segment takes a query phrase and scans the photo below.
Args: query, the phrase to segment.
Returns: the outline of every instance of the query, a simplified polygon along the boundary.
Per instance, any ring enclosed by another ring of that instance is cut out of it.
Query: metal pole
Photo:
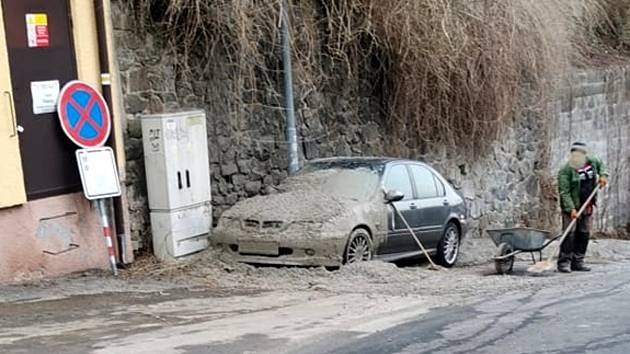
[[[282,4],[282,32],[284,85],[286,120],[286,136],[288,144],[288,171],[289,175],[295,174],[298,169],[298,149],[296,129],[296,122],[294,112],[292,71],[291,54],[291,47],[289,29],[288,5],[286,0]]]
[[[118,275],[116,259],[111,235],[112,229],[109,222],[107,209],[105,199],[99,199],[95,201],[98,211],[103,230],[103,234],[106,240],[106,244],[108,249],[108,256],[111,268],[114,276]]]
[[[111,77],[109,62],[109,53],[107,44],[106,21],[104,10],[104,4],[103,0],[94,0],[94,7],[96,23],[100,70],[101,72],[102,93],[104,98],[113,117],[114,113],[112,100]],[[114,220],[113,225],[116,232],[116,238],[119,254],[120,262],[126,265],[126,249],[125,220],[122,214],[124,209],[122,197],[115,197],[113,201]],[[121,143],[114,138],[115,134],[111,134],[108,143],[113,149],[118,159],[117,151],[117,145]],[[119,129],[116,125],[113,129]]]

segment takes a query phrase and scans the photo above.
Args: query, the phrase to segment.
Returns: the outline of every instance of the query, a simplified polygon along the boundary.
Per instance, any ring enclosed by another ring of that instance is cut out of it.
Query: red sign
[[[28,43],[28,47],[47,47],[50,45],[49,41],[49,37],[47,15],[39,13],[41,14],[26,14],[27,33]]]
[[[106,142],[109,137],[111,129],[111,121],[109,109],[101,93],[88,84],[80,81],[71,81],[65,85],[61,91],[57,105],[60,122],[63,129],[67,136],[76,144],[83,148],[100,147]]]

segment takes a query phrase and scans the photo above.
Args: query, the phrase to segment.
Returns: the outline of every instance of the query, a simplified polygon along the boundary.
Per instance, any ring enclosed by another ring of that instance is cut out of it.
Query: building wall
[[[83,270],[99,268],[104,269],[108,268],[107,250],[102,234],[102,230],[94,208],[79,192],[26,202],[25,197],[18,201],[15,206],[0,209],[0,280],[0,284],[10,282],[18,282],[60,275]],[[75,54],[79,79],[100,87],[100,71],[94,6],[93,2],[81,0],[70,0]],[[10,193],[23,193],[23,178],[13,179],[3,178],[2,186],[13,183],[6,188],[0,188],[0,197],[5,198]],[[4,162],[6,154],[16,154],[0,142],[0,156]],[[113,120],[114,137],[120,129],[120,116],[114,113]],[[0,55],[6,55],[6,44],[4,40],[4,33],[0,33]],[[9,70],[1,70],[0,81],[4,86],[9,79]],[[10,115],[6,114],[6,101],[0,104],[4,119]],[[121,150],[119,164],[124,168],[124,151]],[[6,123],[1,126],[0,133],[4,133]],[[22,171],[18,165],[12,171]],[[117,79],[111,87],[116,90]],[[105,1],[106,11],[110,5]]]
[[[559,142],[573,140],[568,131],[556,127],[566,124],[566,101],[554,103],[548,112],[526,113],[511,127],[506,127],[501,136],[486,154],[473,158],[456,154],[438,146],[422,152],[398,142],[394,149],[389,142],[379,94],[366,88],[372,78],[368,77],[355,81],[339,80],[338,84],[315,88],[307,94],[298,91],[295,100],[302,159],[346,155],[388,155],[424,159],[433,165],[463,191],[470,206],[473,220],[472,234],[479,237],[486,227],[521,225],[543,228],[556,228],[559,221],[553,175],[565,148]],[[238,85],[230,70],[219,70],[215,67],[188,68],[192,75],[182,76],[178,70],[177,59],[163,42],[151,33],[138,34],[134,20],[123,2],[114,0],[114,29],[126,113],[127,193],[130,208],[132,236],[138,247],[150,240],[150,234],[139,115],[192,108],[206,109],[214,216],[215,222],[222,212],[241,199],[264,193],[269,186],[278,183],[286,177],[287,151],[284,141],[283,116],[281,111],[246,106],[236,113],[230,106],[228,97]],[[603,121],[592,129],[612,129],[612,123],[628,128],[626,111],[611,105],[612,96],[625,105],[630,102],[625,85],[616,84],[607,96],[597,92],[585,91],[582,99],[594,107],[579,106],[580,99],[575,98],[574,116],[607,115],[611,108],[618,119]],[[579,80],[574,85],[601,86],[599,74],[579,73],[572,79]],[[606,226],[613,227],[628,223],[628,217],[617,211],[608,211],[613,221]],[[607,198],[621,198],[622,189],[630,187],[626,180],[619,183]]]

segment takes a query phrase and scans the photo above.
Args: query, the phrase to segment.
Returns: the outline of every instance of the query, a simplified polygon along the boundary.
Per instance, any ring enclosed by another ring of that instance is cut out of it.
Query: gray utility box
[[[148,195],[152,229],[154,254],[160,259],[169,260],[205,249],[208,245],[208,235],[212,222],[210,179],[205,114],[202,110],[169,114],[147,115],[141,118]]]

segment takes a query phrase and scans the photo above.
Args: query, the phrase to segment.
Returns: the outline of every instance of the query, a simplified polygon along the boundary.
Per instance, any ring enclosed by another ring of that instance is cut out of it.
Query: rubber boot
[[[573,248],[574,236],[574,232],[571,232],[565,239],[561,245],[560,249],[560,253],[558,258],[557,267],[558,271],[564,273],[571,273],[571,265],[573,261],[574,257]]]
[[[574,252],[571,267],[572,271],[589,271],[592,269],[585,265],[584,261],[590,237],[590,232],[579,232],[579,231],[575,233],[574,240]]]
[[[561,273],[571,273],[572,269],[570,265],[570,263],[565,262],[563,263],[558,263],[557,270]]]

